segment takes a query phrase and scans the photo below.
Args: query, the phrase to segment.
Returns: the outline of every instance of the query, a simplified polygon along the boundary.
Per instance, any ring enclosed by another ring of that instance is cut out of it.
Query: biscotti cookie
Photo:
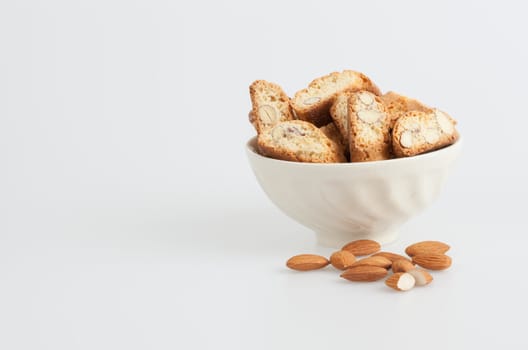
[[[345,142],[341,134],[334,123],[332,122],[320,128],[321,131],[330,139],[337,145],[339,146],[341,153],[345,155],[345,158],[348,154],[348,143]]]
[[[258,135],[257,141],[259,150],[261,154],[274,158],[283,160],[303,162],[322,163],[328,163],[345,162],[346,160],[339,146],[330,139],[318,128],[312,124],[304,121],[296,120],[277,123],[274,127],[267,129]]]
[[[249,88],[252,105],[252,109],[249,116],[250,121],[254,126],[258,133],[259,133],[273,126],[279,122],[294,119],[289,102],[289,98],[279,85],[262,80],[257,80],[251,84]]]
[[[349,70],[341,72],[334,72],[330,74],[316,79],[311,82],[307,88],[297,92],[291,101],[291,105],[294,112],[298,119],[308,121],[318,126],[323,126],[332,121],[330,115],[329,111],[337,94],[346,91],[368,90],[379,96],[380,91],[376,85],[367,77],[361,73]]]
[[[382,101],[379,97],[368,91],[359,91],[351,94],[348,100],[349,138],[350,154],[350,158],[352,162],[360,162],[390,159],[391,155],[390,134],[390,118]]]
[[[349,130],[348,123],[348,100],[351,92],[338,93],[330,109],[330,114],[333,121],[336,127],[339,131],[348,147]]]
[[[456,121],[444,112],[434,108],[431,112],[412,111],[405,114],[396,121],[392,134],[392,140],[393,150],[396,156],[401,157],[411,156],[438,149],[453,143],[458,139],[459,135],[455,127]]]
[[[410,111],[414,111],[431,112],[432,108],[429,107],[416,100],[399,94],[391,91],[390,91],[380,96],[380,97],[385,105],[388,112],[391,118],[392,122],[392,127],[397,119],[406,113]]]

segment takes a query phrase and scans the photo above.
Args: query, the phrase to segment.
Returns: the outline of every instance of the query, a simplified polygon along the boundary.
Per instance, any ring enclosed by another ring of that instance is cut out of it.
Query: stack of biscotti
[[[455,142],[459,136],[455,128],[456,121],[444,112],[427,106],[418,101],[393,92],[382,94],[379,88],[364,74],[349,69],[342,72],[335,72],[312,81],[307,88],[298,91],[291,100],[279,85],[262,80],[257,80],[250,85],[250,92],[252,107],[248,117],[258,133],[257,141],[258,149],[262,155],[283,160],[303,162],[323,163],[379,161],[399,157],[407,157],[439,149]]]

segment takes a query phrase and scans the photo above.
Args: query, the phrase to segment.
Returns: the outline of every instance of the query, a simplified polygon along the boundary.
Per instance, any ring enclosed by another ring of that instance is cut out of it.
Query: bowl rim
[[[256,151],[257,136],[252,136],[246,143],[246,151],[256,158],[271,162],[287,164],[306,167],[329,167],[329,166],[345,168],[363,168],[376,167],[385,164],[410,163],[437,157],[447,153],[455,152],[461,149],[463,142],[463,138],[461,137],[454,143],[440,149],[417,155],[408,157],[395,158],[386,160],[381,160],[365,162],[326,163],[314,163],[283,160],[267,157],[260,154]]]

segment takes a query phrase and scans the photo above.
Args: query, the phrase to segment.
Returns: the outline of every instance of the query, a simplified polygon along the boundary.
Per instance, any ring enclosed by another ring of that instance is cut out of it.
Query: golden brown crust
[[[290,104],[290,99],[279,85],[263,80],[256,80],[251,84],[249,88],[252,105],[252,109],[249,116],[251,122],[258,133],[262,132],[267,129],[282,121],[290,120],[294,119]]]
[[[352,162],[359,162],[391,159],[390,131],[390,118],[382,101],[379,97],[367,91],[359,91],[351,94],[348,100],[349,138],[350,154],[350,158]]]
[[[347,149],[349,145],[348,139],[349,137],[348,116],[348,100],[350,96],[351,92],[344,92],[338,94],[335,99],[330,110],[330,114],[335,125],[338,130],[341,134]]]
[[[456,121],[444,112],[434,109],[430,112],[412,111],[406,113],[396,121],[392,134],[392,142],[394,154],[398,157],[405,157],[412,156],[442,148],[455,142],[459,137],[459,132],[455,129]]]
[[[431,112],[432,108],[416,100],[391,91],[390,91],[380,96],[380,97],[385,105],[388,112],[391,118],[391,130],[394,125],[395,121],[406,113],[410,111],[414,111]]]
[[[304,121],[297,120],[281,122],[259,134],[257,140],[259,152],[264,155],[272,158],[291,161],[321,163],[328,163],[347,162],[340,147],[333,141],[326,136],[322,131],[312,124]]]
[[[348,159],[348,154],[349,152],[348,147],[348,143],[346,142],[334,123],[330,123],[320,128],[320,130],[340,148],[340,153],[344,154]]]
[[[377,95],[380,95],[380,90],[368,77],[361,73],[349,70],[341,72],[333,72],[325,76],[315,79],[304,89],[297,92],[291,102],[292,108],[299,119],[311,122],[317,126],[323,126],[331,122],[330,109],[336,97],[340,92],[349,91],[367,90]]]
[[[324,101],[315,105],[309,109],[299,110],[294,109],[298,119],[302,120],[307,121],[317,126],[323,126],[327,124],[332,120],[329,114],[329,110],[333,102],[332,98]]]
[[[255,117],[253,113],[253,110],[250,110],[248,113],[248,119],[251,124],[252,124],[255,129],[256,131],[257,129],[257,127]]]
[[[381,91],[377,85],[368,77],[364,74],[359,72],[357,72],[360,76],[360,78],[363,82],[361,86],[356,90],[355,91],[363,90],[368,91],[378,96],[382,95]]]

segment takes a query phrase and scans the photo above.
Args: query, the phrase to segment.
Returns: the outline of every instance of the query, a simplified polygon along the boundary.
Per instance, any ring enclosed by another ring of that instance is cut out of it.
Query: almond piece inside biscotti
[[[257,140],[259,150],[261,154],[274,158],[284,160],[304,162],[325,163],[345,162],[342,147],[326,136],[324,132],[312,124],[304,121],[295,120],[278,123],[273,127],[259,134]]]
[[[279,116],[280,112],[277,108],[272,105],[266,104],[262,105],[258,107],[257,115],[259,116],[259,122],[266,126],[271,126],[275,124],[279,121]]]
[[[434,128],[428,128],[424,130],[423,131],[423,135],[426,142],[430,144],[434,144],[438,142],[440,137],[439,131],[438,129],[433,127]]]
[[[400,137],[400,141],[399,141],[402,147],[408,148],[412,147],[414,142],[413,139],[413,132],[410,130],[407,130],[403,131]]]
[[[390,119],[387,113],[384,105],[379,97],[367,91],[358,91],[350,94],[348,101],[348,119],[350,156],[351,162],[359,162],[389,159],[391,157],[390,134]]]
[[[321,99],[321,97],[317,96],[313,96],[315,97],[310,97],[303,100],[303,104],[306,105],[312,105],[319,102]]]
[[[434,110],[436,120],[442,132],[448,135],[452,134],[454,130],[454,123],[450,117],[445,113],[437,109]]]
[[[289,102],[289,98],[279,85],[262,80],[257,80],[250,85],[250,94],[252,105],[251,116],[250,121],[254,126],[258,133],[270,128],[282,121],[293,120],[293,116]]]
[[[458,139],[458,133],[455,128],[456,121],[444,112],[434,108],[431,112],[412,111],[405,114],[396,121],[392,133],[392,144],[394,153],[399,157],[411,156],[438,149],[453,143]]]
[[[334,72],[330,74],[316,79],[311,82],[307,88],[297,92],[291,102],[292,108],[299,119],[311,122],[317,126],[323,126],[331,122],[330,109],[336,97],[339,92],[365,90],[370,91],[377,95],[381,94],[379,88],[367,77],[361,73],[349,70],[341,72]]]

